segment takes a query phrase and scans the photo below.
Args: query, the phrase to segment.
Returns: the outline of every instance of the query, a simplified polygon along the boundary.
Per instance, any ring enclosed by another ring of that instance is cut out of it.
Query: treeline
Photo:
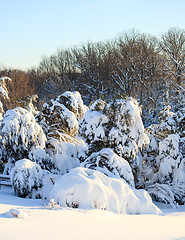
[[[12,82],[8,84],[9,93],[10,99],[7,108],[23,103],[28,95],[38,94],[39,101],[44,101],[49,98],[53,98],[66,90],[79,91],[82,95],[85,103],[88,104],[98,98],[108,101],[120,97],[131,96],[137,99],[143,110],[143,118],[145,122],[150,121],[148,115],[153,122],[160,109],[159,107],[169,104],[173,105],[177,99],[179,92],[184,93],[185,73],[185,31],[181,29],[172,28],[162,35],[160,39],[144,34],[139,33],[134,30],[121,34],[118,38],[110,41],[94,43],[89,42],[78,47],[77,46],[67,49],[60,49],[54,54],[48,57],[43,57],[37,69],[33,69],[26,72],[15,70],[4,70],[0,72],[0,76],[5,75],[12,78]]]

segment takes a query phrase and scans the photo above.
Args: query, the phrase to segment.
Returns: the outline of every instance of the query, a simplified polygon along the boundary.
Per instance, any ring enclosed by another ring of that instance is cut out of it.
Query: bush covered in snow
[[[75,115],[77,118],[77,120],[81,119],[87,110],[88,109],[87,106],[85,106],[81,97],[80,93],[76,91],[74,92],[72,92],[68,91],[60,95],[57,99],[58,102],[65,105],[65,107],[75,114]]]
[[[141,111],[137,101],[131,98],[119,99],[107,103],[102,100],[96,100],[89,109],[85,106],[79,93],[67,91],[43,106],[42,112],[35,112],[32,102],[30,102],[29,109],[17,108],[7,111],[0,124],[0,154],[2,167],[6,162],[4,173],[8,175],[12,167],[12,180],[15,192],[20,196],[32,196],[34,191],[43,198],[54,199],[58,203],[73,207],[97,208],[106,209],[117,212],[143,213],[143,207],[153,206],[149,197],[145,191],[136,191],[133,187],[146,189],[154,200],[172,204],[185,204],[185,166],[184,105],[180,103],[176,113],[170,111],[170,107],[166,102],[162,102],[162,110],[158,112],[158,123],[148,127],[146,133],[140,115]],[[40,169],[46,170],[49,174],[42,179],[44,171]],[[38,114],[35,119],[33,112]],[[52,192],[50,198],[48,192]],[[134,203],[135,209],[131,207]]]
[[[110,148],[117,154],[122,157],[130,163],[134,175],[136,179],[142,165],[142,159],[140,159],[140,151],[145,144],[149,143],[148,137],[145,133],[144,128],[140,114],[140,110],[137,102],[133,99],[120,99],[111,102],[107,104],[100,100],[96,101],[85,114],[81,121],[79,132],[89,145],[89,155],[94,152],[97,152],[104,148]]]
[[[52,156],[48,153],[45,151],[47,150],[40,147],[32,149],[32,151],[30,151],[28,156],[31,161],[32,159],[32,161],[37,163],[42,169],[47,170],[53,172],[51,171],[55,171],[55,167]]]
[[[97,100],[86,113],[82,119],[80,128],[80,132],[82,136],[86,139],[88,143],[95,144],[95,142],[102,142],[102,145],[107,146],[111,146],[118,155],[123,157],[129,161],[135,159],[137,155],[138,149],[148,142],[148,138],[144,131],[144,127],[140,115],[140,110],[136,101],[132,99],[125,100],[121,98],[120,100],[116,100],[108,104],[103,103]],[[97,150],[93,147],[91,151]],[[96,106],[101,106],[99,108]]]
[[[185,191],[181,190],[184,188],[185,171],[184,170],[184,156],[185,158],[184,143],[182,129],[180,128],[181,124],[179,119],[183,119],[182,114],[183,110],[179,110],[175,113],[169,111],[170,107],[168,107],[161,111],[159,124],[152,125],[147,129],[149,134],[150,139],[150,143],[145,149],[145,154],[144,177],[145,181],[144,185],[146,185],[149,192],[154,199],[154,200],[161,201],[166,203],[175,204],[175,203],[182,204],[184,203],[185,195]]]
[[[74,136],[78,133],[79,125],[78,121],[84,114],[87,109],[87,108],[83,103],[81,96],[79,92],[71,92],[69,91],[62,94],[55,99],[50,99],[52,100],[48,103],[44,103],[42,113],[39,117],[40,124],[42,125],[48,137],[51,137],[58,138],[58,132],[63,132],[70,135],[70,136]]]
[[[73,137],[69,138],[68,137],[65,133],[64,135],[61,133],[65,138],[66,136],[65,140],[61,141],[58,140],[54,138],[49,139],[47,142],[47,147],[49,144],[48,152],[51,157],[52,157],[55,170],[53,172],[61,174],[65,174],[69,172],[72,168],[79,167],[80,165],[80,159],[85,156],[86,145],[84,141],[80,139],[72,138]]]
[[[102,100],[98,100],[94,102],[90,108],[85,114],[82,119],[80,123],[80,127],[79,131],[82,137],[86,140],[88,144],[90,144],[92,149],[91,152],[98,151],[102,149],[100,148],[107,147],[108,141],[106,134],[106,126],[108,122],[109,121],[107,117],[103,112],[104,106],[105,108],[105,104]]]
[[[100,152],[94,153],[83,162],[81,166],[83,166],[87,168],[99,171],[110,177],[116,177],[124,179],[129,185],[134,186],[134,179],[131,168],[128,162],[124,159],[120,157],[116,154],[110,149],[103,148]]]
[[[80,208],[91,209],[96,208],[111,211],[118,213],[129,214],[143,214],[147,213],[156,214],[160,214],[160,210],[153,204],[151,198],[148,193],[144,190],[137,190],[131,187],[123,180],[115,178],[111,178],[106,176],[102,173],[98,171],[93,170],[84,168],[74,168],[69,173],[62,176],[57,180],[50,194],[50,198],[49,200],[53,199],[62,206],[65,206],[75,208]]]
[[[185,190],[184,185],[180,184],[179,185],[173,184],[163,184],[155,183],[152,185],[148,185],[150,186],[146,187],[147,192],[148,192],[154,201],[162,202],[173,206],[177,204],[181,205],[185,204]]]
[[[0,127],[0,158],[3,163],[9,162],[6,166],[5,173],[8,174],[11,169],[14,165],[15,161],[20,160],[18,159],[28,158],[29,152],[36,148],[40,147],[41,149],[45,148],[46,137],[40,125],[36,122],[35,118],[31,112],[23,108],[18,107],[14,109],[9,110],[5,113],[4,117],[1,122]]]
[[[18,197],[32,197],[32,193],[35,196],[34,190],[36,190],[42,186],[43,171],[42,170],[39,165],[27,159],[23,159],[16,162],[14,167],[11,171],[10,176],[14,191]]]
[[[54,173],[64,174],[70,171],[72,168],[80,166],[80,160],[84,154],[84,152],[86,149],[86,145],[84,141],[77,136],[79,125],[78,121],[84,114],[87,108],[83,103],[81,96],[79,92],[73,92],[67,91],[59,96],[54,100],[53,98],[50,103],[46,103],[44,104],[42,113],[38,115],[38,120],[43,128],[47,137],[45,158],[48,162],[53,164],[53,169],[50,171]],[[34,154],[32,154],[35,159],[39,158],[34,156]],[[52,158],[51,162],[48,157]],[[42,163],[44,161],[41,157]]]
[[[171,134],[162,141],[160,141],[159,146],[159,165],[158,178],[161,183],[171,183],[173,180],[175,172],[179,165],[180,161],[179,142],[179,135],[177,134]]]

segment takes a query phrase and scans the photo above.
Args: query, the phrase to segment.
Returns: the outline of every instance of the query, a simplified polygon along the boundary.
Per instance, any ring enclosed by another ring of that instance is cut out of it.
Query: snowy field
[[[158,207],[162,210],[164,214],[163,216],[150,214],[142,215],[134,215],[118,214],[101,210],[88,210],[64,208],[60,208],[53,210],[49,210],[44,206],[48,204],[47,201],[34,199],[25,199],[16,197],[11,188],[2,187],[0,190],[0,239],[5,240],[55,240],[62,239],[66,240],[70,239],[77,240],[93,240],[97,239],[104,240],[123,240],[127,239],[156,240],[160,239],[164,240],[168,239],[179,240],[185,239],[185,206],[181,206],[177,208],[171,208],[170,206],[163,204],[158,204]],[[6,213],[12,209],[18,210],[20,214],[20,219]]]

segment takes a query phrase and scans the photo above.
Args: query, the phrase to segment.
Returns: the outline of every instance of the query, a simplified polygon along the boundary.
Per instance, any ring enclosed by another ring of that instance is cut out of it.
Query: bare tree
[[[73,48],[74,63],[77,68],[78,68],[80,72],[80,76],[79,83],[81,83],[81,89],[84,96],[84,92],[87,98],[88,96],[88,100],[94,100],[103,96],[106,97],[109,95],[110,91],[109,92],[111,85],[111,44],[109,43],[101,43],[103,42],[94,43],[88,42],[87,44],[83,44],[81,48]]]
[[[184,83],[185,77],[185,31],[177,28],[172,28],[162,35],[162,40],[160,44],[161,49],[165,54],[164,64],[170,80],[175,87],[178,88],[182,89]]]
[[[138,33],[135,30],[130,32],[126,33],[118,40],[117,55],[117,61],[115,65],[115,69],[113,77],[117,83],[119,87],[123,89],[128,96],[136,97],[140,99],[140,104],[143,104],[143,99],[149,100],[155,102],[155,97],[154,90],[158,84],[157,84],[159,77],[159,54],[157,50],[157,40],[153,37]]]

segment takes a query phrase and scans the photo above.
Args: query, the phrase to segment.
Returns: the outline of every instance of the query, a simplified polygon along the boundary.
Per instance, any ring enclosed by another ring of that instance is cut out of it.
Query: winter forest
[[[118,213],[138,214],[149,213],[159,214],[160,210],[152,201],[169,204],[173,206],[185,204],[185,31],[177,28],[171,28],[159,38],[132,30],[122,33],[116,38],[106,42],[88,43],[82,45],[56,51],[53,55],[43,57],[38,67],[25,71],[0,67],[0,92],[1,96],[0,109],[0,174],[10,176],[14,193],[19,197],[26,198],[46,199],[51,202],[49,207],[53,208],[57,205],[73,208],[98,209],[107,210]]]

